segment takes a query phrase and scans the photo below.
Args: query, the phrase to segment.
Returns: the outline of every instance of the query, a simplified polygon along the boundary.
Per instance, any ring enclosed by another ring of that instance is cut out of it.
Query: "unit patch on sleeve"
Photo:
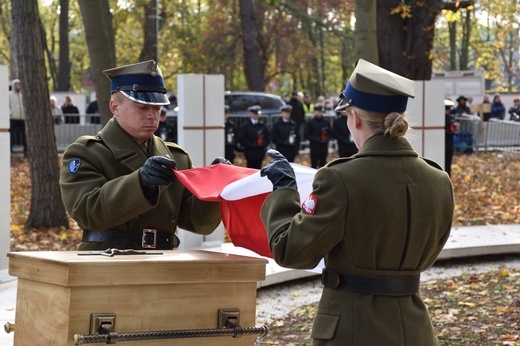
[[[316,197],[311,193],[307,198],[302,204],[302,208],[305,213],[311,215],[312,215],[316,212],[315,211],[317,204],[318,201]]]
[[[70,160],[69,167],[69,171],[73,174],[77,173],[81,165],[81,159],[77,158],[76,158],[71,161]]]

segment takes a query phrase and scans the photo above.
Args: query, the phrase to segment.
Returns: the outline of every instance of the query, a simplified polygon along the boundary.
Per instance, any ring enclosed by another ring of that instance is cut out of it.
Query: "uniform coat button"
[[[172,223],[175,223],[176,221],[176,216],[173,215],[169,217],[169,221]]]

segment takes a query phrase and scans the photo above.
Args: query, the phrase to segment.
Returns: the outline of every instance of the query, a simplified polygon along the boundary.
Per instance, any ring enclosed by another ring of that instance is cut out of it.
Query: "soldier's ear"
[[[114,115],[118,115],[119,111],[119,103],[114,99],[110,99],[109,104],[109,108],[112,114]]]
[[[360,128],[362,124],[362,120],[361,119],[355,110],[351,110],[351,115],[353,118],[355,128],[359,129]]]

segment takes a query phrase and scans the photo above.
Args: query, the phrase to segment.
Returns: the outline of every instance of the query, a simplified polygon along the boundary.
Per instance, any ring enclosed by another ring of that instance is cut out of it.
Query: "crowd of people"
[[[347,157],[355,154],[357,150],[349,130],[346,124],[347,117],[344,111],[333,112],[332,103],[321,96],[313,104],[309,95],[294,91],[291,98],[287,100],[287,104],[280,108],[280,117],[272,123],[271,128],[260,116],[262,107],[255,105],[248,108],[250,117],[241,126],[237,126],[228,116],[228,106],[225,110],[225,130],[226,158],[232,163],[236,155],[236,151],[242,151],[246,160],[247,167],[260,169],[267,150],[272,147],[282,153],[291,163],[299,153],[304,140],[310,154],[311,167],[316,168],[323,167],[327,162],[330,147],[334,147],[339,157]],[[331,146],[331,141],[335,141],[337,145]],[[332,122],[330,116],[334,117]]]
[[[408,99],[415,96],[415,82],[360,59],[340,96],[339,102],[333,106],[323,98],[300,97],[298,92],[280,109],[281,117],[269,128],[260,116],[261,108],[257,104],[249,107],[249,118],[239,127],[226,114],[225,138],[227,159],[218,157],[211,164],[232,164],[237,146],[241,145],[248,167],[259,168],[272,184],[272,193],[267,196],[259,212],[274,260],[282,267],[312,270],[323,258],[325,265],[322,276],[323,289],[311,334],[313,345],[380,345],[436,345],[436,335],[426,306],[419,292],[421,273],[432,266],[449,237],[454,209],[453,188],[449,177],[437,163],[419,156],[406,137],[409,126],[406,114]],[[99,251],[116,248],[122,250],[170,250],[178,247],[177,227],[203,236],[212,233],[221,222],[220,203],[201,201],[177,179],[173,170],[186,170],[193,167],[191,155],[177,144],[172,129],[167,126],[165,107],[170,104],[161,70],[153,60],[103,70],[110,82],[110,110],[113,116],[98,134],[78,138],[63,154],[59,183],[65,208],[84,233],[78,250]],[[308,196],[300,196],[294,171],[290,163],[298,153],[302,140],[308,140],[312,166],[318,169],[312,182],[313,190]],[[24,119],[20,93],[10,96],[12,128],[15,120]],[[455,111],[446,103],[446,114],[471,111],[466,97],[459,97]],[[337,140],[340,158],[325,166],[331,139]],[[325,111],[336,117],[332,122],[324,117]],[[19,80],[13,87],[14,92],[20,92]],[[273,159],[262,167],[265,155]],[[73,109],[72,99],[64,106]],[[267,150],[271,144],[277,149]]]
[[[291,97],[284,97],[287,104],[280,109],[280,118],[269,127],[260,116],[261,108],[256,105],[249,107],[250,118],[240,127],[228,116],[229,108],[226,104],[225,115],[225,158],[233,163],[237,152],[243,152],[248,168],[261,168],[265,153],[270,148],[276,148],[292,163],[302,148],[309,148],[311,168],[319,168],[326,165],[330,147],[334,149],[339,157],[349,157],[358,152],[346,123],[347,117],[344,111],[333,111],[336,102],[319,95],[314,103],[309,94],[293,90]],[[520,121],[520,98],[515,98],[511,107],[507,109],[501,99],[501,95],[495,94],[490,102],[490,95],[483,95],[480,112],[472,106],[476,105],[472,96],[461,95],[454,101],[448,99],[449,103],[445,105],[446,127],[445,163],[446,171],[450,173],[451,160],[454,150],[454,138],[457,134],[456,117],[471,115],[482,116],[483,122],[492,119]],[[28,154],[25,126],[25,114],[23,106],[20,79],[14,79],[11,83],[9,98],[10,114],[11,153],[14,145],[22,145],[24,155]],[[66,94],[64,103],[59,107],[56,96],[50,96],[51,113],[55,124],[79,124],[79,110],[70,96]],[[166,141],[177,142],[177,131],[176,124],[166,117],[166,112],[176,106],[175,94],[171,94],[170,105],[162,107],[159,125],[155,134]],[[98,101],[94,100],[88,104],[86,111],[91,117],[89,123],[99,123]]]
[[[516,97],[513,101],[513,105],[506,111],[506,107],[502,101],[500,94],[495,94],[490,102],[490,95],[484,95],[481,104],[480,103],[476,109],[471,107],[478,105],[473,102],[473,97],[461,95],[455,100],[456,102],[451,108],[450,113],[456,116],[473,115],[480,115],[481,112],[483,121],[488,121],[491,119],[520,121],[520,99]]]

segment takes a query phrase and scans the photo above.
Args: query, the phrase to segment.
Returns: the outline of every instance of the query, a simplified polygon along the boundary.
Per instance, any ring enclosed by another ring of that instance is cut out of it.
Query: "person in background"
[[[88,105],[86,111],[87,114],[90,115],[90,120],[89,122],[93,124],[100,124],[99,109],[97,100],[92,100]]]
[[[170,110],[175,110],[175,109],[178,105],[177,97],[175,93],[171,93],[171,94],[168,98],[170,102],[170,104],[166,107]]]
[[[513,101],[513,105],[508,111],[508,112],[510,115],[510,120],[515,121],[520,121],[520,98],[515,98]]]
[[[491,104],[491,118],[503,120],[505,117],[505,107],[503,103],[501,101],[500,95],[496,94],[493,98],[493,102]]]
[[[180,244],[176,233],[177,227],[202,235],[210,234],[221,222],[219,203],[201,201],[188,191],[176,177],[173,171],[193,168],[191,156],[182,148],[173,142],[165,142],[154,134],[159,122],[159,114],[162,107],[169,104],[161,70],[153,60],[109,69],[103,72],[110,80],[111,97],[109,107],[113,116],[96,136],[82,136],[67,148],[63,155],[63,162],[60,174],[60,188],[66,210],[83,230],[83,238],[78,250],[141,249],[172,250]],[[225,158],[216,158],[212,163],[224,163]]]
[[[314,105],[312,102],[310,94],[304,94],[303,102],[302,103],[305,114],[306,117],[310,117],[313,116],[314,112]]]
[[[331,138],[331,129],[329,120],[323,117],[323,105],[318,103],[313,106],[314,112],[314,117],[310,120],[306,122],[305,131],[305,137],[309,142],[310,149],[311,167],[314,168],[324,167],[327,161],[328,149],[328,145]]]
[[[334,112],[332,104],[331,105],[330,101],[326,101],[324,105],[324,116],[333,116],[337,114]]]
[[[177,143],[177,128],[173,123],[168,120],[167,113],[168,109],[164,106],[162,106],[160,111],[159,124],[157,129],[154,134],[162,139],[163,141]]]
[[[225,130],[225,158],[233,164],[235,157],[236,144],[237,144],[238,131],[237,127],[232,119],[229,118],[229,105],[225,105],[224,108]]]
[[[488,95],[484,95],[482,104],[485,105],[485,104],[489,104],[490,106],[489,110],[491,108],[489,96]],[[483,121],[488,121],[491,117],[491,112],[484,112],[483,115]]]
[[[65,97],[65,101],[61,108],[64,115],[65,121],[65,123],[70,124],[79,124],[80,122],[79,111],[77,107],[73,104],[72,98],[68,95]],[[77,114],[75,115],[68,115],[70,114]]]
[[[53,123],[56,124],[61,124],[64,122],[63,115],[61,108],[57,106],[57,99],[56,97],[52,95],[49,99],[50,101],[51,113],[53,117]]]
[[[25,157],[27,153],[26,125],[25,127],[26,114],[23,105],[23,101],[21,89],[22,87],[19,79],[13,79],[11,82],[11,89],[9,93],[9,105],[10,127],[10,149],[12,154],[14,144],[21,144],[23,148],[23,153]]]
[[[469,95],[468,95],[466,103],[466,105],[471,111],[471,108],[473,104],[473,96]]]
[[[357,153],[358,151],[347,125],[348,116],[346,111],[341,111],[339,115],[335,119],[333,125],[332,132],[332,136],[336,139],[338,147],[338,153],[339,157],[348,157],[353,155]]]
[[[255,168],[260,169],[265,155],[267,145],[270,143],[270,135],[267,126],[263,120],[259,119],[259,116],[261,111],[261,107],[257,105],[248,107],[250,118],[243,123],[239,130],[239,140],[242,145],[248,168]]]
[[[291,118],[292,107],[289,105],[281,106],[281,117],[272,125],[271,136],[272,141],[278,151],[287,158],[288,162],[293,162],[295,157],[298,153],[298,149],[300,140],[300,137],[297,125]]]
[[[464,114],[468,114],[467,115],[471,114],[471,112],[470,108],[466,105],[467,99],[466,97],[461,95],[456,99],[457,103],[456,107],[452,109],[452,113],[456,116],[460,116]]]
[[[315,268],[323,258],[325,266],[322,275],[323,290],[311,334],[312,346],[331,345],[411,345],[432,346],[437,345],[436,335],[426,306],[419,292],[420,274],[434,264],[450,234],[454,208],[453,189],[449,176],[433,161],[419,157],[405,137],[408,127],[405,113],[408,97],[414,97],[415,82],[360,59],[342,95],[337,110],[345,110],[348,114],[348,126],[359,151],[354,157],[336,159],[315,173],[312,192],[301,203],[293,169],[287,160],[273,149],[266,154],[273,159],[260,172],[273,183],[273,190],[266,198],[261,209],[261,217],[274,259],[282,267],[305,269]]]
[[[291,100],[287,103],[292,107],[291,118],[296,124],[299,134],[300,140],[303,136],[303,133],[306,119],[305,118],[305,113],[302,102],[300,102],[299,94],[296,90],[292,92]],[[300,148],[300,144],[298,141],[298,151]]]
[[[451,177],[451,168],[454,151],[455,148],[454,143],[454,137],[458,132],[458,123],[456,119],[454,114],[452,114],[452,110],[454,102],[448,99],[444,100],[445,112],[445,170]]]

